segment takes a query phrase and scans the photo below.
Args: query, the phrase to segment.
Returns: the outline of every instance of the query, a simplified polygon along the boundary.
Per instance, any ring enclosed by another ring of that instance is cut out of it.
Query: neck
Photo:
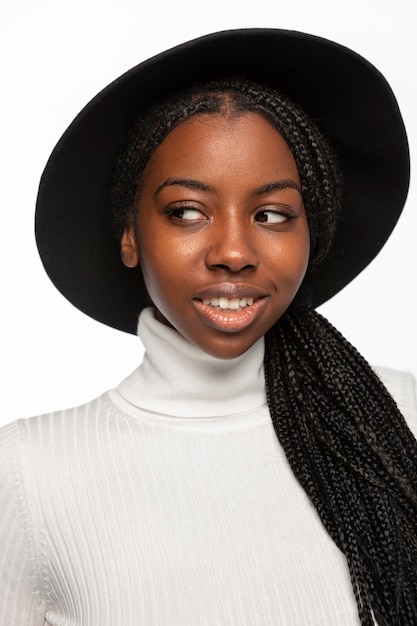
[[[264,405],[266,401],[263,366],[264,346],[263,338],[254,344],[245,354],[233,359],[225,360],[212,357],[187,340],[174,329],[159,322],[155,318],[153,308],[143,310],[139,320],[138,333],[145,348],[143,361],[139,368],[118,387],[119,392],[129,403],[146,410],[172,416],[183,417],[210,417],[224,415],[231,415],[254,410]]]

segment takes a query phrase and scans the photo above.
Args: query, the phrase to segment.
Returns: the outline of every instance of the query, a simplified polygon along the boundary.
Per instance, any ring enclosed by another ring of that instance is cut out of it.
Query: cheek
[[[311,245],[310,232],[308,224],[306,217],[301,225],[300,232],[298,242],[296,242],[296,246],[298,250],[299,261],[300,265],[306,269],[309,261],[310,255]]]
[[[178,261],[179,256],[175,252],[175,248],[167,243],[166,239],[165,241],[153,242],[152,248],[141,245],[140,252],[141,253],[140,264],[142,274],[148,293],[154,305],[163,311],[170,306],[170,302],[176,301],[186,281],[184,275],[184,270],[179,266]]]
[[[276,252],[274,258],[279,275],[289,283],[301,283],[307,270],[310,256],[310,239],[308,227],[303,227],[295,236],[288,239]]]
[[[167,254],[162,254],[157,250],[148,251],[145,247],[140,250],[140,265],[143,277],[148,289],[155,287],[166,278],[169,273],[169,265],[167,262]]]
[[[299,250],[299,263],[303,276],[306,272],[309,264],[311,247],[310,235],[308,227],[306,227],[304,238]]]
[[[139,240],[139,248],[140,264],[144,279],[156,283],[164,283],[170,286],[171,282],[180,283],[185,286],[201,266],[204,259],[206,247],[198,236],[178,236],[169,229],[160,236],[146,240],[145,235],[142,241]]]

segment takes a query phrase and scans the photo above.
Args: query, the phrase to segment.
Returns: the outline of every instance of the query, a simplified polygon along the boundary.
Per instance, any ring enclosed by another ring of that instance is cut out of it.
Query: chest
[[[271,428],[265,426],[247,431],[210,432],[149,429],[117,433],[112,438],[112,446],[91,445],[56,454],[43,480],[50,481],[40,498],[38,525],[39,544],[48,596],[50,624],[91,626],[218,625],[346,625],[358,624],[357,612],[344,558],[323,528],[314,509],[295,479]]]

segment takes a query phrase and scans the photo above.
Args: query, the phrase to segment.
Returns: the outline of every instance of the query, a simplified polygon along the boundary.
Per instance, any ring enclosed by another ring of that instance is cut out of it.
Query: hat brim
[[[41,178],[36,209],[36,235],[39,252],[46,271],[59,291],[78,308],[93,318],[118,329],[135,333],[140,310],[150,302],[139,272],[125,268],[120,259],[119,245],[112,232],[109,202],[109,192],[114,162],[123,138],[140,112],[165,94],[202,80],[241,76],[271,86],[288,95],[305,110],[323,132],[336,151],[343,176],[342,220],[329,256],[308,276],[314,306],[318,306],[336,294],[363,270],[378,253],[390,235],[404,206],[409,184],[409,150],[403,122],[396,100],[386,80],[377,69],[362,57],[345,47],[322,38],[298,32],[274,29],[246,29],[218,32],[183,44],[147,60],[124,74],[99,93],[78,115],[61,138],[51,155]]]

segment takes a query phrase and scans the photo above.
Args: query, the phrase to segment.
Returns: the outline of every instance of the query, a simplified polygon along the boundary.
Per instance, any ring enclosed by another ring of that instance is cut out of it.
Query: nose
[[[226,221],[224,220],[218,223],[216,227],[212,226],[210,240],[206,254],[206,265],[211,269],[223,269],[233,273],[245,271],[253,271],[258,267],[259,261],[254,238],[253,225],[242,223],[244,221],[235,218],[231,218]]]

